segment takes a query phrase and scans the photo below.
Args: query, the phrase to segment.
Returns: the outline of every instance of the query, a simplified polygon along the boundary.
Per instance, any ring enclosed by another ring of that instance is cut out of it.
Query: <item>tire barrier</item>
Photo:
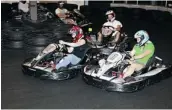
[[[23,40],[23,36],[25,32],[24,31],[23,27],[14,27],[12,28],[11,28],[8,30],[6,32],[8,36],[7,39],[10,40],[19,41]]]
[[[5,41],[4,42],[4,48],[15,49],[23,49],[23,41],[17,41],[7,40]]]
[[[35,46],[24,44],[24,50],[26,55],[28,56],[32,55],[30,56],[35,56],[36,55],[46,47],[47,46]]]
[[[1,48],[4,49],[5,47],[4,46],[7,39],[7,35],[6,31],[2,30],[1,31]]]
[[[24,49],[26,54],[36,55],[37,54],[45,47],[49,44],[52,43],[56,43],[57,39],[56,41],[57,38],[52,34],[54,33],[43,30],[40,30],[38,31],[31,31],[25,34],[24,41]]]
[[[55,37],[59,40],[60,39],[66,38],[69,30],[71,27],[70,25],[62,24],[63,25],[58,26],[60,27],[54,28],[52,32],[53,32]]]
[[[24,38],[24,42],[29,45],[36,46],[45,46],[55,41],[56,39],[53,35],[53,33],[49,32],[38,31],[34,32],[35,31],[31,32],[33,31],[26,33]]]
[[[4,35],[3,40],[4,41],[3,44],[5,48],[22,49],[23,47],[23,37],[25,32],[23,28],[24,27],[9,27],[8,30],[3,30],[3,34],[4,32],[3,37]]]
[[[1,30],[7,30],[10,26],[11,28],[11,23],[7,21],[4,21],[3,23],[2,21]]]

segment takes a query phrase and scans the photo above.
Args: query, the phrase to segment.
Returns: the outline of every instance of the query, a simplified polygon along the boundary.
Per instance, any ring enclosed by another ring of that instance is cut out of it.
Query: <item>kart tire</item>
[[[12,41],[8,40],[4,42],[4,46],[5,48],[16,49],[23,49],[23,41]]]
[[[57,40],[53,35],[53,33],[49,32],[44,32],[46,33],[39,31],[35,32],[30,32],[26,34],[25,33],[24,42],[25,43],[29,45],[36,46],[46,46],[51,43],[52,43]]]

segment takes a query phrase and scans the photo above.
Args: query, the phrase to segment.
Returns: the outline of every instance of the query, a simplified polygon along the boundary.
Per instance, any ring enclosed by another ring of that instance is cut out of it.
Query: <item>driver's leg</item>
[[[134,62],[132,63],[131,64],[127,69],[127,70],[124,74],[123,78],[125,78],[132,75],[134,72],[134,71],[138,71],[142,69],[144,66],[143,64],[135,63]]]
[[[102,43],[103,37],[101,33],[102,32],[98,32],[98,39],[97,37],[98,42]]]
[[[49,53],[53,51],[57,48],[56,44],[49,44],[43,51],[43,53]]]
[[[115,43],[119,43],[120,39],[120,32],[116,32],[112,34],[110,43],[115,44]]]
[[[61,60],[56,66],[56,69],[59,69],[61,67],[67,67],[70,63],[74,65],[78,63],[81,59],[72,54],[69,54]]]

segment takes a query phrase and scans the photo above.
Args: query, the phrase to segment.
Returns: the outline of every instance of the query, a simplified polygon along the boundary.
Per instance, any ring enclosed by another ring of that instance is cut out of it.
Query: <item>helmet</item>
[[[64,2],[62,1],[58,2],[59,9],[60,7],[61,9],[64,5]]]
[[[70,29],[69,34],[71,34],[73,38],[73,42],[76,42],[83,37],[83,33],[82,29],[78,26],[74,26]]]
[[[141,31],[136,32],[134,36],[134,38],[141,38],[140,43],[139,41],[138,45],[141,46],[146,43],[149,39],[149,36],[147,32],[143,30],[139,30]]]
[[[115,14],[113,10],[108,10],[110,11],[107,11],[105,15],[113,15],[115,18]]]
[[[60,1],[59,4],[62,5],[65,3],[62,1]]]

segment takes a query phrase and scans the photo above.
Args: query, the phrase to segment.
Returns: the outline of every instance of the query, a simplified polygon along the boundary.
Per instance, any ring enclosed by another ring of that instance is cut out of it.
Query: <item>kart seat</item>
[[[153,63],[155,59],[155,55],[153,55],[148,61],[145,67],[138,71],[134,71],[136,72],[131,76],[135,76],[133,77],[143,74],[148,71],[149,68]]]

